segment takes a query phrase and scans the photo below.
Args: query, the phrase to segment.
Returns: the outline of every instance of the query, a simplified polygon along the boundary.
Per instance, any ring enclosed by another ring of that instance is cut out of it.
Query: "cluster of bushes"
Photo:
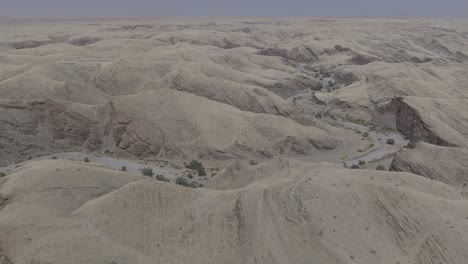
[[[160,175],[156,175],[155,179],[159,181],[168,182],[170,182],[170,180],[162,175],[163,174],[158,174]]]
[[[353,164],[351,167],[351,169],[360,169],[360,167],[366,165],[366,162],[362,160],[360,160],[358,164]],[[386,170],[385,166],[380,164],[376,168],[376,170],[382,171],[386,171]],[[346,168],[346,165],[345,166]]]
[[[376,170],[383,171],[385,171],[386,170],[384,166],[382,165],[378,165],[376,168]]]
[[[198,183],[199,182],[193,181],[189,183],[185,178],[181,177],[177,177],[176,180],[176,184],[182,186],[186,187],[193,188],[203,187],[203,185]]]
[[[336,121],[337,119],[335,115],[329,111],[325,111],[327,112],[320,112],[315,114],[315,118],[330,118]]]
[[[152,168],[148,167],[145,168],[141,169],[140,170],[141,174],[144,176],[152,177],[154,176],[154,172]]]
[[[324,88],[322,84],[318,84],[316,85],[311,87],[311,90],[316,91],[322,91],[323,87]]]
[[[152,168],[148,167],[141,169],[140,170],[143,176],[153,177],[154,176],[154,172]],[[156,180],[166,182],[170,182],[170,180],[163,175],[161,174],[159,174],[155,176],[155,178]]]
[[[196,160],[192,160],[189,164],[186,165],[186,168],[192,170],[197,171],[198,175],[201,176],[206,176],[206,171],[202,163]]]

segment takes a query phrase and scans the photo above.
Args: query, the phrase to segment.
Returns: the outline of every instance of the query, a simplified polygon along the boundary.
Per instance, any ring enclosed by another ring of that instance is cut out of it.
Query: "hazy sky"
[[[10,17],[19,16],[102,16],[106,17],[115,16],[396,16],[468,16],[468,0],[168,0],[164,1],[160,0],[0,0],[0,16],[6,16]]]

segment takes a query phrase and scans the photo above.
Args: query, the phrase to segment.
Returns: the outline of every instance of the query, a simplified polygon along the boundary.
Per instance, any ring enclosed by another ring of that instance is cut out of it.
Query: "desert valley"
[[[82,19],[4,19],[0,24],[0,264],[104,263],[109,264],[197,263],[360,264],[467,264],[468,257],[468,19],[368,19],[246,18]]]

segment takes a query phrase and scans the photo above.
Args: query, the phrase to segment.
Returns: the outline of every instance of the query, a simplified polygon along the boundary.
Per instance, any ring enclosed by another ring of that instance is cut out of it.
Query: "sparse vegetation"
[[[195,188],[199,187],[199,184],[197,182],[194,181],[192,182],[187,186],[191,188]]]
[[[156,175],[155,179],[159,181],[168,182],[170,182],[170,180],[162,175],[163,174],[158,174],[160,175]]]
[[[206,176],[206,171],[202,163],[196,160],[192,160],[186,167],[188,169],[197,171],[199,176]]]
[[[127,167],[126,166],[122,166],[120,170],[123,171],[127,171]]]
[[[311,87],[311,90],[316,91],[320,91],[324,88],[322,84],[318,84],[316,85]]]
[[[105,150],[104,153],[106,155],[107,155],[111,156],[115,153],[109,150]]]
[[[0,178],[3,177],[7,176],[6,175],[5,173],[1,172],[0,173]]]
[[[395,143],[395,140],[390,138],[390,139],[387,140],[387,144],[392,145],[396,144]]]
[[[351,169],[359,169],[360,167],[358,165],[354,164],[351,166]]]
[[[56,156],[52,156],[51,159],[53,160],[57,160],[59,158]]]
[[[176,184],[179,185],[187,187],[189,187],[189,183],[188,182],[185,178],[181,177],[177,177],[176,180]]]
[[[257,165],[257,162],[255,160],[251,160],[250,159],[249,164],[253,166],[253,165]]]
[[[87,162],[91,162],[90,161],[88,157],[85,157],[84,160],[84,162],[89,163]]]
[[[337,120],[336,116],[332,113],[329,111],[325,111],[327,112],[319,112],[315,114],[315,117],[318,118],[330,118],[334,120]]]
[[[378,165],[376,168],[376,170],[383,171],[385,171],[386,170],[384,166],[382,165]]]
[[[362,160],[360,160],[359,163],[360,166],[362,166],[366,164],[366,162]]]
[[[144,176],[152,177],[154,176],[154,172],[152,168],[148,167],[145,168],[141,169],[140,170],[141,174]]]

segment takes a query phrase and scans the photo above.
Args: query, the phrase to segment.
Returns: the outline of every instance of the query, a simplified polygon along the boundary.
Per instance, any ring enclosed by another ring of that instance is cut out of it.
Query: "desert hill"
[[[222,112],[226,106],[236,107],[241,115],[264,114],[286,117],[277,126],[317,126],[315,121],[301,115],[301,109],[289,98],[322,85],[324,94],[332,99],[326,104],[332,109],[356,114],[358,118],[378,120],[380,104],[390,102],[393,98],[411,96],[405,100],[419,101],[419,97],[441,99],[451,105],[451,100],[462,105],[467,93],[467,57],[465,21],[424,20],[321,20],[295,18],[291,19],[239,19],[95,20],[44,20],[34,21],[1,19],[6,29],[0,37],[0,89],[2,105],[46,103],[44,108],[29,109],[26,115],[41,116],[46,111],[53,111],[48,105],[63,105],[72,123],[78,123],[87,132],[76,142],[76,133],[49,133],[47,144],[53,147],[36,146],[29,140],[31,132],[14,137],[2,136],[0,145],[10,153],[21,153],[16,155],[2,153],[2,160],[18,161],[23,157],[49,154],[55,151],[72,150],[94,151],[109,148],[118,153],[140,157],[157,154],[164,158],[197,157],[223,150],[228,157],[248,158],[258,155],[258,149],[274,149],[278,142],[291,139],[299,142],[312,137],[318,143],[321,132],[305,137],[292,133],[280,132],[269,145],[251,146],[252,151],[239,152],[235,146],[225,147],[210,143],[205,152],[182,149],[194,138],[184,137],[175,138],[179,143],[163,142],[170,150],[160,152],[162,141],[180,133],[165,125],[161,129],[153,128],[158,135],[152,150],[128,151],[118,142],[135,140],[132,132],[122,132],[121,116],[130,116],[146,124],[155,123],[155,116],[139,116],[142,112],[119,102],[140,97],[139,104],[147,106],[160,100],[158,96],[163,93],[167,100],[177,100],[181,93],[165,91],[170,90],[186,93],[195,104],[205,104],[208,112]],[[16,134],[14,127],[23,125],[29,118],[8,118],[12,108],[0,107],[3,124],[0,129],[2,135]],[[447,144],[464,146],[463,126],[449,125],[452,129]],[[171,123],[178,118],[171,115],[173,111],[165,110],[156,120],[161,124]],[[71,106],[88,108],[85,122]],[[209,131],[223,131],[222,123],[208,122]],[[57,122],[47,122],[41,131],[57,131]],[[430,104],[411,103],[411,107],[425,111]],[[309,144],[299,151],[305,153],[316,152],[317,148]],[[326,137],[318,145],[329,146],[330,139]],[[444,122],[439,114],[431,123]],[[319,103],[313,115],[322,111]],[[336,142],[343,140],[338,136],[331,134]],[[192,111],[194,115],[200,116],[205,113]],[[95,134],[103,142],[95,142]],[[31,146],[29,151],[24,151],[24,146]],[[463,108],[456,108],[464,116]],[[287,118],[299,123],[293,125]]]
[[[301,263],[312,258],[319,263],[464,263],[468,241],[466,235],[468,202],[454,187],[412,174],[343,169],[331,164],[312,164],[288,160],[275,160],[248,168],[236,170],[236,177],[248,177],[259,174],[249,184],[228,186],[222,190],[186,188],[104,168],[97,165],[57,160],[30,163],[2,180],[0,191],[3,202],[0,213],[0,232],[2,251],[12,263],[261,263]]]
[[[468,36],[466,19],[182,18],[148,19],[0,19],[0,264],[100,263],[114,264],[193,263],[236,263],[405,264],[465,264],[468,257],[468,166]]]

